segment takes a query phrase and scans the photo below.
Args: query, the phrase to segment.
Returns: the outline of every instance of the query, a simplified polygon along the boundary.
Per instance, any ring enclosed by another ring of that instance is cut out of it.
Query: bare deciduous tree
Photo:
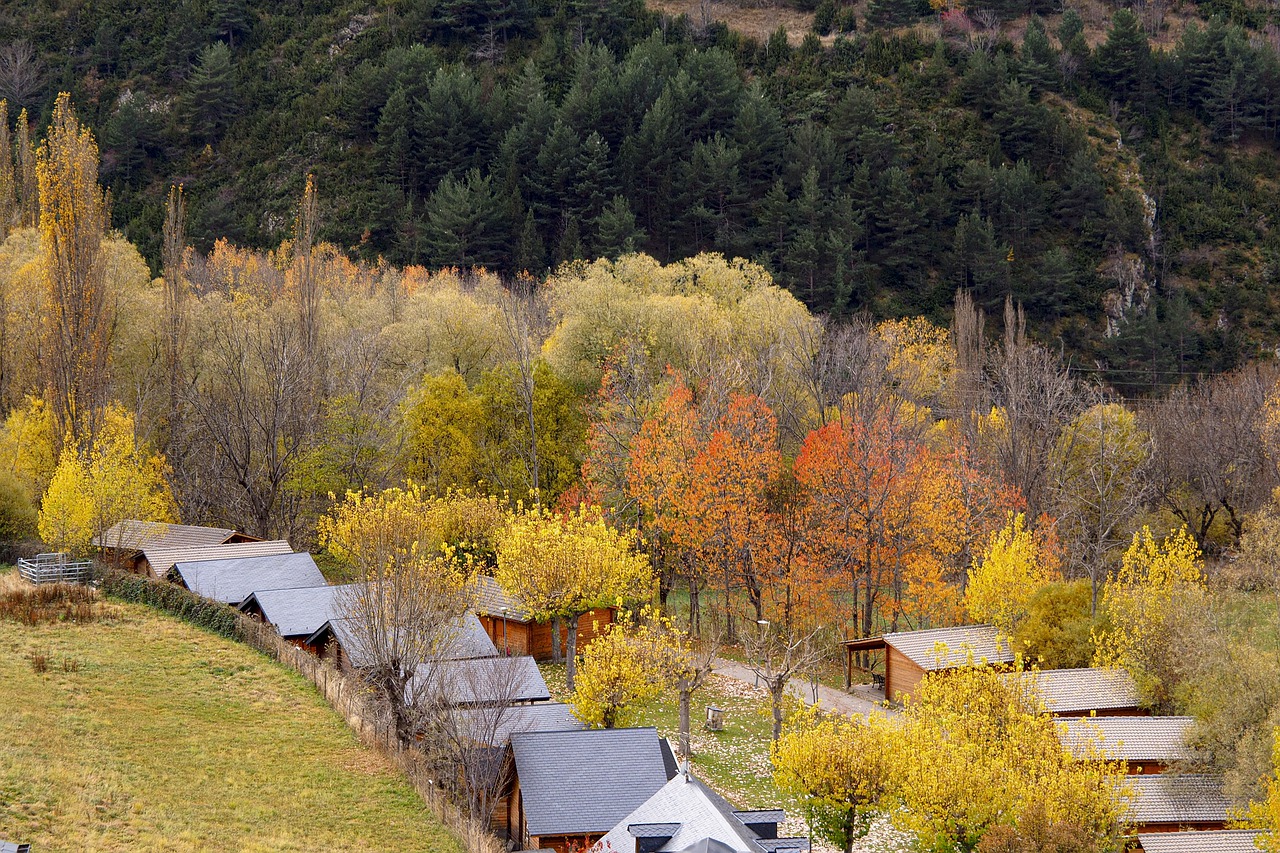
[[[36,54],[30,42],[23,40],[17,40],[0,47],[0,96],[16,106],[28,106],[35,102],[44,87],[46,75],[43,63]]]
[[[773,721],[772,738],[775,743],[780,738],[783,720],[783,702],[787,685],[791,678],[808,672],[822,660],[824,653],[818,641],[819,628],[808,633],[784,631],[766,621],[757,622],[757,630],[745,630],[742,637],[745,657],[744,665],[753,672],[764,685],[770,696]]]

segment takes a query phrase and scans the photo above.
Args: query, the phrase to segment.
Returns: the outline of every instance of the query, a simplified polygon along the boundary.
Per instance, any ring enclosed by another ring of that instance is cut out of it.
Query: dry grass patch
[[[301,678],[250,649],[138,606],[112,604],[116,618],[92,623],[42,623],[34,627],[0,619],[0,767],[0,826],[8,838],[31,842],[42,851],[119,850],[258,850],[431,851],[461,853],[457,839],[444,830],[401,776],[359,744],[340,716]],[[43,654],[48,664],[45,673],[34,673],[28,657]],[[62,668],[64,659],[78,662],[73,672]]]
[[[783,7],[736,2],[705,2],[701,0],[650,0],[649,7],[662,13],[674,17],[685,14],[696,27],[714,21],[720,21],[733,30],[764,43],[781,26],[785,28],[791,46],[798,46],[813,26],[813,13]]]

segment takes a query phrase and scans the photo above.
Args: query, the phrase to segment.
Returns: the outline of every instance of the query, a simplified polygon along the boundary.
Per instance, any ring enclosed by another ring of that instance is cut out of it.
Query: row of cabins
[[[1078,669],[1011,672],[1006,676],[1042,701],[1048,713],[1062,720],[1060,738],[1078,760],[1113,760],[1125,763],[1133,793],[1129,814],[1144,850],[1165,853],[1232,851],[1253,837],[1249,831],[1224,831],[1231,807],[1218,777],[1202,774],[1169,772],[1193,756],[1187,740],[1194,722],[1191,717],[1154,717],[1142,706],[1136,683],[1122,670],[1086,668]],[[925,674],[971,665],[1013,665],[1015,658],[1011,648],[993,626],[979,625],[894,633],[843,642],[846,654],[846,688],[851,688],[854,671],[872,671],[873,666],[854,664],[859,655],[878,658],[884,672],[874,672],[873,683],[887,701],[900,701],[913,696]]]
[[[550,624],[536,621],[491,578],[481,578],[476,611],[459,620],[451,646],[417,672],[407,688],[413,695],[424,682],[457,714],[479,750],[489,752],[510,771],[491,828],[518,849],[595,850],[617,853],[807,853],[807,839],[778,837],[782,811],[739,811],[677,764],[669,744],[652,729],[585,730],[566,705],[549,701],[551,695],[533,659],[552,657],[554,641],[566,644],[568,625],[555,632]],[[104,534],[100,544],[117,563],[135,572],[175,582],[200,595],[231,605],[275,627],[284,639],[351,672],[372,662],[345,612],[355,585],[329,585],[309,554],[293,552],[286,541],[261,541],[223,529],[127,522]],[[578,644],[585,647],[614,617],[613,609],[599,609],[578,620]]]

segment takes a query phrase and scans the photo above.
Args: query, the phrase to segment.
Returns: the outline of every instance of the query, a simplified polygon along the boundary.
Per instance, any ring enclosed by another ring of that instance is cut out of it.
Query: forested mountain
[[[979,305],[997,311],[1008,293],[1024,304],[1032,333],[1131,393],[1169,384],[1187,373],[1224,370],[1280,342],[1275,281],[1279,273],[1280,63],[1275,13],[1216,0],[1167,14],[1165,3],[1106,9],[1032,2],[935,9],[902,0],[843,8],[827,0],[816,15],[818,28],[840,33],[791,46],[781,31],[762,45],[719,24],[661,17],[635,0],[404,0],[374,4],[227,0],[41,2],[6,3],[0,22],[0,95],[43,128],[58,90],[68,91],[100,141],[115,223],[158,270],[164,201],[170,182],[184,183],[190,202],[189,236],[200,250],[223,236],[242,246],[272,247],[288,236],[306,174],[317,175],[322,237],[363,258],[433,267],[482,265],[508,276],[527,269],[536,278],[565,259],[613,256],[635,247],[667,261],[709,250],[756,260],[817,312],[945,317],[957,288],[971,289]]]

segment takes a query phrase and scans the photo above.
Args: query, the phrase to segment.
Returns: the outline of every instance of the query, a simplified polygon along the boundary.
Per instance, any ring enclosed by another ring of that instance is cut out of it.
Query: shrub
[[[831,33],[838,12],[838,8],[835,0],[823,0],[816,9],[813,25],[813,32],[824,36]]]

